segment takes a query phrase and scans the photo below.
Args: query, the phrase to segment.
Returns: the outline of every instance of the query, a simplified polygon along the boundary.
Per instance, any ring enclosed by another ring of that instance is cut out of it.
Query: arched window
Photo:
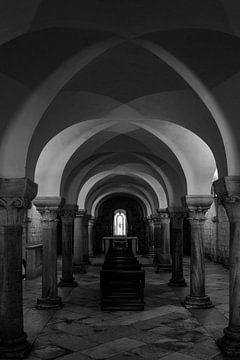
[[[126,211],[122,209],[119,209],[114,212],[114,236],[126,236],[127,232],[127,224]]]

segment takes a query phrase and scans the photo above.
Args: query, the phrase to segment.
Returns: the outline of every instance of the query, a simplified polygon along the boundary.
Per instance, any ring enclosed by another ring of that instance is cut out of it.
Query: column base
[[[36,308],[40,310],[53,309],[61,309],[64,305],[62,302],[61,297],[52,298],[46,297],[48,298],[38,298],[37,301]]]
[[[67,280],[66,280],[62,278],[61,278],[58,284],[58,287],[77,287],[78,285],[78,284],[74,279],[74,278]]]
[[[86,269],[86,265],[84,264],[74,264],[73,266],[73,270],[75,273],[79,273],[84,274],[87,272]]]
[[[187,285],[187,284],[184,278],[180,278],[182,279],[170,279],[169,283],[168,281],[168,286],[179,287],[186,287]]]
[[[26,340],[28,336],[24,333],[20,338],[9,341],[6,344],[2,343],[0,345],[0,359],[22,359],[27,356],[31,349],[31,344]]]
[[[163,272],[172,272],[172,265],[170,264],[157,264],[156,271],[156,273]]]
[[[209,296],[193,297],[189,295],[185,298],[184,305],[187,308],[210,308],[214,307],[214,306],[211,301]]]
[[[235,332],[233,331],[228,327],[223,330],[225,335],[217,340],[217,344],[222,351],[230,357],[234,357],[239,358],[240,356],[240,332]]]

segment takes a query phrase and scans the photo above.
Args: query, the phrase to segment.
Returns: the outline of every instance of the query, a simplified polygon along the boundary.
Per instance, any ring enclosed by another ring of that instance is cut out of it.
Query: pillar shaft
[[[94,249],[93,251],[94,245],[93,246],[94,240],[94,232],[95,220],[96,219],[93,218],[89,219],[88,224],[88,236],[89,252],[89,257],[93,257],[94,255]]]
[[[172,276],[169,282],[169,286],[187,286],[186,282],[184,278],[183,269],[183,220],[186,215],[186,212],[178,210],[179,211],[171,211],[171,232],[172,254]]]
[[[27,179],[0,179],[0,325],[0,359],[13,358],[23,358],[29,350],[29,345],[27,341],[27,336],[23,328],[22,290],[22,228],[23,220],[26,215],[30,202],[37,193],[37,185]]]
[[[60,212],[62,223],[62,277],[59,282],[57,286],[64,287],[76,287],[77,285],[76,281],[74,281],[73,272],[73,222],[77,209],[77,205],[65,205],[63,209],[62,208]]]
[[[186,197],[186,201],[188,206],[189,212],[189,219],[191,227],[191,255],[190,278],[190,295],[186,297],[185,301],[185,305],[189,307],[198,308],[208,308],[213,306],[211,301],[209,297],[205,293],[205,263],[204,254],[203,231],[203,227],[205,219],[205,212],[209,209],[211,205],[213,200],[213,196],[209,195],[204,196],[204,195],[199,196],[191,195]]]
[[[86,271],[83,259],[84,249],[84,218],[86,211],[82,209],[76,213],[76,216],[74,222],[74,261],[73,259],[74,265],[74,270],[77,272],[84,272]]]
[[[149,218],[146,218],[147,225],[147,229],[148,245],[148,257],[154,260],[154,228],[153,219],[151,217],[147,217]]]
[[[156,214],[157,215],[152,215],[153,233],[154,254],[153,264],[157,266],[158,262],[159,262],[159,253],[161,241],[161,234],[162,236],[161,229],[161,219],[160,215]]]
[[[43,253],[42,276],[42,297],[37,299],[37,309],[46,309],[55,308],[57,309],[63,306],[61,299],[58,295],[57,280],[57,224],[59,220],[57,218],[59,211],[59,207],[61,204],[61,198],[57,197],[37,197],[34,201],[38,211],[41,213],[42,217],[41,219],[43,239]]]
[[[219,198],[226,210],[229,219],[230,225],[229,262],[229,322],[228,327],[224,329],[224,336],[218,340],[218,344],[227,355],[232,356],[240,357],[240,314],[239,310],[240,298],[240,281],[239,277],[240,269],[240,176],[233,176],[231,177],[225,177],[214,182],[214,189]]]
[[[161,234],[160,241],[158,245],[158,250],[157,248],[158,253],[157,260],[158,260],[157,267],[157,272],[161,270],[166,271],[170,271],[171,269],[171,265],[170,244],[170,220],[169,215],[166,209],[162,210],[159,210],[159,212],[161,220]]]
[[[90,215],[86,214],[85,213],[83,224],[83,261],[86,265],[89,264],[90,264],[89,257],[89,243],[88,226],[88,222],[90,218]]]

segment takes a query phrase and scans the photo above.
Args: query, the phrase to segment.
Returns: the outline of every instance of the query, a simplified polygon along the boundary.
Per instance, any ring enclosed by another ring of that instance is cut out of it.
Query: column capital
[[[37,192],[37,184],[36,184],[27,178],[16,178],[8,179],[0,178],[0,225],[21,225],[23,221],[26,210],[31,207],[31,200],[36,196]]]
[[[96,219],[93,217],[91,217],[88,221],[88,225],[89,227],[93,227],[95,223]]]
[[[59,214],[60,215],[63,222],[70,223],[72,222],[77,212],[78,208],[79,207],[75,204],[66,204],[60,209]]]
[[[159,214],[161,220],[164,220],[169,219],[169,213],[168,209],[164,208],[166,209],[157,209],[157,213]]]
[[[41,196],[36,198],[33,202],[37,209],[40,213],[42,216],[41,222],[48,222],[55,221],[58,215],[60,209],[63,203],[63,199],[61,197],[55,196],[54,197],[48,196]]]
[[[221,202],[225,208],[230,221],[235,222],[240,221],[240,176],[227,176],[216,180],[213,184],[215,193],[217,194],[218,198]]]
[[[151,217],[151,219],[155,227],[156,226],[161,225],[161,216],[158,214],[152,214]]]
[[[84,217],[86,214],[86,210],[84,209],[79,209],[76,213],[76,217]]]
[[[200,222],[205,220],[205,214],[209,209],[210,208],[213,201],[213,195],[186,195],[185,197],[186,203],[188,207],[189,213],[189,220],[192,221],[196,221]]]

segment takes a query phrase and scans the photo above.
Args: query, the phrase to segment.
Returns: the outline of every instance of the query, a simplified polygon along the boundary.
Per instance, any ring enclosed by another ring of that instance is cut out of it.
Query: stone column
[[[186,211],[175,210],[170,213],[171,221],[170,219],[171,232],[172,254],[172,276],[168,284],[170,286],[182,287],[187,286],[186,282],[184,278],[183,269],[183,220],[186,216]]]
[[[146,256],[149,252],[149,236],[150,238],[149,230],[150,232],[149,228],[149,224],[148,219],[149,218],[145,217],[143,219],[145,227],[145,242]]]
[[[61,299],[58,295],[57,280],[57,224],[59,220],[57,218],[62,201],[61,197],[39,197],[34,200],[35,206],[42,216],[41,221],[42,226],[43,246],[42,280],[42,297],[37,299],[36,308],[41,310],[44,309],[57,309],[63,306]]]
[[[30,347],[27,341],[27,336],[23,328],[22,290],[22,227],[23,219],[26,214],[27,209],[30,205],[30,201],[37,195],[37,185],[25,177],[20,179],[0,179],[0,359],[7,359],[11,358],[22,359],[30,349]]]
[[[73,263],[74,271],[81,273],[85,273],[86,272],[86,268],[83,261],[84,245],[84,218],[86,211],[83,209],[77,211],[76,216],[74,222],[74,254]]]
[[[154,228],[153,221],[152,217],[147,217],[148,227],[147,226],[148,232],[148,243],[149,247],[148,248],[148,257],[153,260],[154,260]]]
[[[240,299],[240,276],[239,278],[240,270],[240,176],[228,176],[220,179],[214,182],[214,189],[226,210],[230,224],[230,232],[229,276],[229,324],[224,330],[224,336],[218,340],[218,344],[223,351],[229,356],[239,358],[240,356],[240,313],[239,309]]]
[[[89,256],[90,258],[94,257],[93,245],[94,239],[94,232],[95,220],[93,217],[88,220],[88,241],[89,247],[88,245],[89,251]]]
[[[160,270],[166,271],[170,271],[172,267],[171,263],[170,246],[170,220],[168,211],[166,209],[160,210],[159,208],[158,212],[160,216],[161,220],[161,235],[157,250],[158,250],[157,261],[158,259],[157,268],[157,272],[162,271]]]
[[[83,260],[84,264],[88,265],[90,264],[89,255],[89,244],[88,227],[88,222],[91,216],[92,215],[86,214],[85,213],[83,224]]]
[[[159,261],[159,257],[161,238],[161,218],[158,214],[154,214],[153,216],[152,214],[153,232],[154,250],[154,252],[153,265],[157,265]]]
[[[64,205],[64,209],[61,209],[60,214],[62,222],[62,277],[57,285],[60,287],[74,287],[79,286],[75,280],[74,282],[73,271],[73,222],[77,209],[77,205]]]
[[[203,231],[203,226],[205,219],[206,221],[205,215],[206,211],[210,208],[213,200],[213,195],[186,195],[186,201],[189,211],[189,219],[191,227],[191,256],[190,279],[190,295],[187,296],[185,300],[185,304],[187,307],[198,308],[205,308],[214,307],[209,297],[205,293],[205,265],[204,254]]]

